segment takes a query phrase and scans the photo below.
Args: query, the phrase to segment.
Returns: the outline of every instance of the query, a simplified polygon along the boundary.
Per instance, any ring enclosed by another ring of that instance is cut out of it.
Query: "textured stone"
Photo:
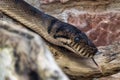
[[[62,3],[64,3],[70,0],[41,0],[39,1],[43,4],[47,4],[58,1]]]
[[[120,12],[114,12],[98,13],[84,13],[78,14],[80,13],[76,14],[75,12],[75,15],[73,11],[73,14],[71,10],[71,14],[70,12],[67,20],[68,22],[69,23],[75,26],[86,33],[91,40],[98,46],[103,46],[108,45],[115,41],[119,41],[120,39]]]
[[[52,15],[57,15],[62,13],[63,11],[72,9],[76,9],[80,11],[85,11],[94,12],[109,11],[113,10],[116,11],[120,11],[120,5],[119,7],[120,3],[120,0],[69,0],[69,1],[64,3],[64,4],[59,1],[61,0],[51,0],[53,1],[55,2],[47,2],[47,4],[43,4],[43,2],[41,2],[41,6],[40,6],[42,10]],[[46,0],[40,0],[40,1],[44,1],[45,3]],[[48,0],[46,1],[51,1],[49,0]]]

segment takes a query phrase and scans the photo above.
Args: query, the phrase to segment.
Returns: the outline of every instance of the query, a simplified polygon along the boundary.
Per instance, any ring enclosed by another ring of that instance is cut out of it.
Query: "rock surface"
[[[110,44],[115,41],[120,41],[120,12],[108,12],[104,13],[106,12],[102,13],[85,13],[87,12],[81,13],[79,12],[76,16],[75,13],[71,11],[71,15],[70,13],[69,16],[67,20],[69,21],[67,22],[75,26],[86,33],[91,40],[97,45],[95,46],[105,46]]]

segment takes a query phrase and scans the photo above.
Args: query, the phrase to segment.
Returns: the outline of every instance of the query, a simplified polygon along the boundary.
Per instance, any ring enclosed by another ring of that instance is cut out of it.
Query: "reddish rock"
[[[58,1],[62,3],[64,3],[70,0],[41,0],[39,1],[43,4],[47,4]]]
[[[103,46],[108,45],[115,41],[120,41],[120,13],[118,12],[109,12],[105,13],[91,13],[77,14],[77,15],[73,13],[71,14],[69,14],[68,19],[67,19],[70,24],[74,25],[79,29],[85,32],[92,41],[93,39],[93,43],[94,42],[96,46]]]

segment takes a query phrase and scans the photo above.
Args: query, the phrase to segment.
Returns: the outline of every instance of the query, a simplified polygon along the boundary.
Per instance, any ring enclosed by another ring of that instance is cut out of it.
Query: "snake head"
[[[63,24],[63,22],[57,22],[58,29],[57,27],[55,33],[54,38],[58,39],[62,44],[63,42],[63,47],[64,47],[69,50],[73,52],[82,57],[93,57],[96,53],[98,50],[95,45],[94,45],[90,39],[89,40],[85,33],[82,32],[74,26],[66,23]]]

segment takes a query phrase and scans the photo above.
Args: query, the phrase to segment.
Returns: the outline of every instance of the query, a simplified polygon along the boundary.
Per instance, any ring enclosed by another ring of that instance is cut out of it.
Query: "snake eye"
[[[80,41],[80,38],[79,37],[75,37],[74,40],[76,43]]]

